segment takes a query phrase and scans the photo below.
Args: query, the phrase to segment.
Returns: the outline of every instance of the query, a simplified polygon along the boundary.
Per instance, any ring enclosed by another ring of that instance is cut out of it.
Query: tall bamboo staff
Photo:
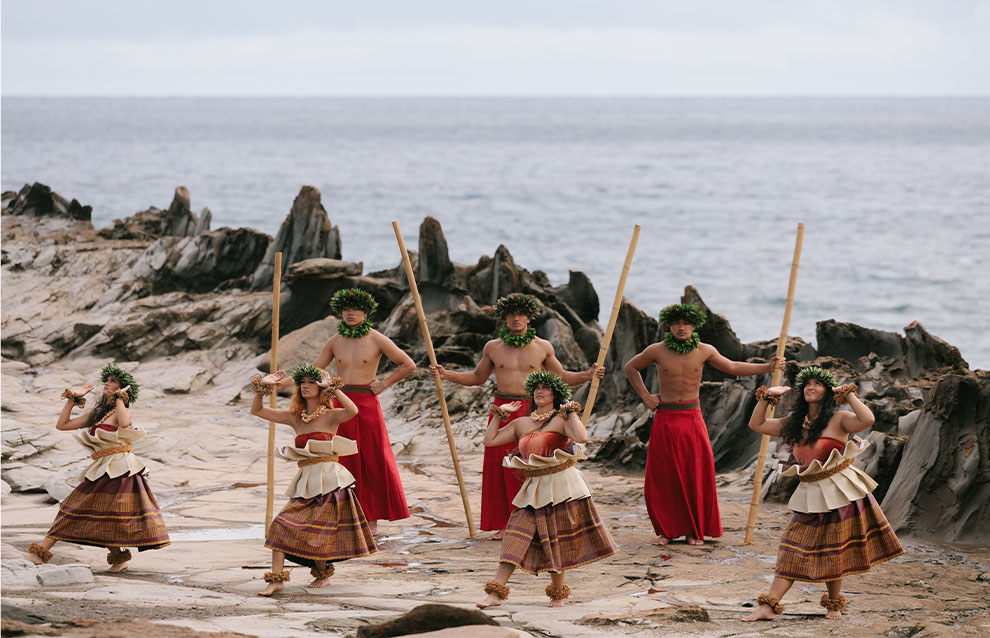
[[[474,538],[476,534],[465,484],[463,478],[455,445],[448,410],[442,385],[442,381],[438,375],[435,379],[436,389],[440,404],[447,439],[458,483],[469,530],[470,537]],[[404,267],[422,331],[431,365],[436,366],[437,361],[422,305],[420,296],[406,248],[404,240],[397,221],[393,221],[392,224],[401,253]]]
[[[601,344],[596,366],[600,367],[604,365],[605,360],[621,305],[625,283],[635,251],[641,227],[635,224],[625,261],[622,268],[608,325]],[[582,420],[585,425],[587,425],[596,397],[600,381],[599,377],[593,376]]]
[[[279,317],[280,307],[279,303],[282,253],[276,251],[274,269],[271,350],[270,373],[276,372],[278,363]],[[274,459],[275,437],[275,422],[269,422],[267,457],[267,490],[265,524],[266,535],[273,518],[274,488]],[[271,393],[268,406],[272,409],[276,408],[277,391]]]
[[[779,336],[776,355],[780,358],[784,358],[789,325],[792,311],[804,232],[805,223],[798,223],[797,233],[791,267],[790,276],[781,331]],[[754,485],[745,534],[744,545],[752,542],[759,504],[764,469],[770,436],[763,434],[754,479]],[[779,385],[782,371],[778,368],[773,371],[771,386]],[[773,418],[775,410],[773,406],[767,406],[766,418]]]

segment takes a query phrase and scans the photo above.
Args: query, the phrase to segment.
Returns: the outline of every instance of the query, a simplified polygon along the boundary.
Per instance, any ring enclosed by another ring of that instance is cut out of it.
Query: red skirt
[[[57,540],[100,547],[135,547],[140,551],[159,548],[169,545],[170,541],[156,500],[144,475],[122,476],[112,479],[105,474],[95,481],[84,480],[61,504],[57,515],[47,535]]]
[[[504,457],[511,454],[517,449],[518,443],[514,442],[506,445],[485,447],[484,454],[482,485],[481,530],[486,531],[505,529],[511,512],[516,509],[511,503],[524,481],[524,476],[518,470],[502,467]],[[515,419],[529,414],[531,402],[526,398],[519,409],[511,414],[510,419],[500,424],[500,429]],[[503,405],[518,399],[504,399],[496,396],[494,400],[495,405]],[[490,414],[488,424],[495,417]]]
[[[360,504],[349,486],[310,499],[292,498],[271,523],[266,537],[265,548],[285,552],[286,558],[298,564],[313,567],[316,561],[335,562],[371,554],[378,551]]]
[[[644,492],[648,512],[656,534],[671,538],[692,534],[697,538],[722,536],[722,530],[716,490],[714,459],[710,441],[700,408],[688,410],[658,410],[655,415],[648,448]]]
[[[358,407],[358,415],[339,425],[337,434],[356,441],[358,454],[340,457],[338,462],[347,468],[355,478],[355,492],[368,521],[387,519],[391,521],[408,518],[410,515],[397,466],[385,425],[384,417],[377,396],[369,392],[352,392],[344,392]]]

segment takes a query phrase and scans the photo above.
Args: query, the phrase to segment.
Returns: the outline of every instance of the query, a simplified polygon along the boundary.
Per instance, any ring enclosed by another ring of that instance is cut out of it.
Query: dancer
[[[439,365],[430,367],[431,375],[465,386],[481,386],[494,372],[496,381],[495,406],[501,406],[510,403],[519,403],[520,407],[499,421],[503,428],[514,419],[527,414],[523,403],[531,398],[523,391],[527,376],[535,370],[545,369],[560,376],[567,385],[575,386],[590,380],[595,376],[603,378],[605,370],[594,365],[588,370],[581,372],[566,372],[555,355],[553,346],[549,341],[536,337],[536,330],[529,323],[541,314],[540,304],[533,296],[516,293],[498,299],[494,309],[496,317],[503,322],[498,339],[491,340],[484,346],[482,358],[473,372],[451,372]],[[490,540],[500,540],[512,509],[512,503],[522,483],[518,472],[502,467],[503,459],[515,450],[515,443],[509,445],[486,447],[483,462],[481,527],[482,531],[497,531]]]
[[[251,379],[255,394],[251,413],[264,419],[292,426],[296,434],[294,445],[279,448],[278,455],[285,460],[296,462],[299,468],[286,493],[291,499],[272,522],[266,534],[265,547],[272,550],[272,571],[264,574],[268,587],[258,595],[269,596],[283,589],[290,573],[283,568],[285,559],[310,567],[314,579],[309,588],[325,587],[334,573],[334,562],[367,555],[377,551],[371,531],[352,488],[354,477],[337,459],[358,453],[354,441],[336,434],[341,423],[355,416],[359,410],[340,388],[343,384],[339,378],[331,379],[327,372],[310,365],[300,365],[292,374],[296,387],[289,410],[276,410],[264,407],[262,397],[271,394],[287,374],[282,370],[262,378],[260,374]],[[333,408],[333,398],[343,407]]]
[[[715,483],[714,458],[706,426],[700,410],[699,392],[704,364],[708,364],[725,373],[742,376],[770,373],[777,367],[784,368],[784,360],[774,357],[766,364],[732,361],[721,355],[714,346],[700,342],[696,331],[706,322],[707,316],[697,305],[675,304],[665,307],[660,314],[660,323],[669,327],[663,341],[649,346],[624,365],[627,378],[645,405],[655,413],[648,449],[644,493],[648,512],[657,537],[653,544],[664,545],[683,535],[690,545],[702,545],[705,537],[721,537],[722,530]],[[639,370],[656,363],[659,382],[659,395],[649,394]]]
[[[785,443],[793,446],[793,457],[778,467],[783,476],[797,476],[800,482],[788,504],[794,513],[783,534],[778,552],[774,578],[768,593],[757,597],[758,608],[744,621],[771,620],[784,610],[779,601],[796,581],[825,583],[827,590],[820,600],[828,619],[839,619],[847,603],[841,592],[841,580],[846,575],[866,572],[874,565],[903,554],[903,549],[872,493],[878,483],[853,465],[855,459],[870,443],[858,437],[848,437],[873,425],[874,415],[856,394],[858,388],[852,384],[840,386],[829,372],[815,365],[801,369],[796,378],[795,406],[790,414],[780,418],[766,419],[767,405],[775,405],[790,388],[786,386],[760,387],[757,391],[758,402],[748,426],[761,434],[782,437]],[[848,404],[852,411],[837,411],[835,406]]]
[[[618,548],[600,519],[592,499],[589,485],[575,466],[577,460],[585,458],[583,443],[587,441],[587,430],[577,414],[581,408],[579,403],[567,400],[571,397],[570,387],[556,374],[542,369],[528,375],[525,388],[529,398],[529,415],[516,418],[503,427],[500,423],[521,407],[514,402],[492,408],[492,414],[484,438],[485,446],[504,445],[518,441],[519,455],[505,459],[505,467],[525,475],[525,481],[512,503],[516,508],[510,516],[501,545],[500,559],[495,578],[484,585],[487,598],[476,605],[482,608],[500,605],[509,595],[508,581],[516,567],[528,573],[550,572],[550,583],[545,590],[552,608],[562,606],[571,589],[564,583],[564,571],[614,555]]]
[[[355,288],[341,290],[334,294],[330,303],[331,312],[340,318],[338,333],[327,341],[313,365],[324,370],[335,360],[338,373],[345,383],[341,390],[358,408],[357,416],[339,425],[339,434],[355,441],[358,449],[357,455],[342,457],[341,462],[354,476],[356,493],[363,506],[372,534],[378,534],[378,520],[398,520],[410,517],[406,499],[378,397],[385,389],[408,376],[416,368],[413,360],[390,339],[373,328],[369,317],[379,305],[369,292]],[[396,369],[383,381],[375,378],[382,355],[397,365]]]
[[[84,430],[74,437],[89,451],[92,462],[80,476],[81,482],[60,505],[58,514],[42,543],[30,543],[28,558],[35,564],[47,563],[52,557],[51,547],[58,541],[108,548],[109,573],[124,572],[133,555],[126,547],[135,547],[140,551],[163,548],[171,543],[160,510],[146,478],[145,465],[133,452],[131,445],[146,434],[140,427],[132,425],[131,405],[137,402],[139,387],[133,376],[113,363],[108,363],[99,372],[103,390],[93,409],[74,418],[70,416],[74,407],[84,408],[86,395],[94,389],[94,385],[87,385],[75,391],[67,388],[61,396],[67,400],[55,424],[58,431]]]

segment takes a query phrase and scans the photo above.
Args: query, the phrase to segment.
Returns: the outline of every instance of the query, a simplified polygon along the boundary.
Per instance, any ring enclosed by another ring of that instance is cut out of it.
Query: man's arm
[[[781,358],[774,356],[768,363],[752,363],[733,361],[720,354],[715,347],[708,344],[702,344],[701,347],[708,351],[707,362],[720,371],[736,376],[749,376],[753,375],[771,373],[778,368],[783,370],[785,366],[785,361]]]
[[[387,358],[398,366],[395,371],[383,381],[373,380],[370,385],[372,391],[376,394],[380,394],[383,390],[406,377],[415,370],[415,365],[411,357],[403,351],[389,338],[377,331],[373,331],[372,336],[380,350]]]
[[[651,364],[657,363],[659,349],[663,344],[652,344],[635,356],[625,365],[624,369],[627,377],[634,390],[649,410],[655,410],[660,403],[659,396],[649,393],[642,378],[641,370]]]
[[[588,370],[577,372],[571,372],[564,369],[562,365],[556,357],[552,346],[549,342],[545,342],[547,350],[546,356],[543,362],[543,368],[556,374],[566,383],[571,386],[577,386],[589,381],[596,375],[601,380],[604,376],[604,368],[598,368],[597,364],[593,364]]]
[[[477,386],[483,384],[491,375],[494,370],[494,364],[490,356],[491,341],[484,347],[482,358],[475,370],[471,372],[463,372],[449,371],[440,365],[430,367],[430,373],[435,377],[439,374],[441,379],[451,381],[460,385],[469,386]]]

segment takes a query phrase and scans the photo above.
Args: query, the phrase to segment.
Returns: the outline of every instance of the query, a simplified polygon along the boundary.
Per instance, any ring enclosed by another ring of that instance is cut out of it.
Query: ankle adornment
[[[108,551],[107,559],[107,563],[112,566],[130,561],[132,557],[130,550],[126,549],[116,552]]]
[[[834,598],[829,597],[828,592],[822,595],[820,603],[822,607],[829,611],[841,611],[845,609],[847,605],[845,595],[839,594]]]
[[[509,587],[501,584],[494,580],[492,580],[485,583],[484,588],[484,592],[487,594],[493,594],[497,596],[502,600],[506,600],[508,598],[510,591]]]
[[[39,544],[34,542],[29,545],[28,552],[31,554],[37,555],[41,559],[43,563],[48,563],[53,557],[53,552],[46,550]]]
[[[767,594],[760,594],[757,599],[757,605],[766,605],[770,607],[775,614],[782,614],[784,610],[783,606],[779,604],[779,598],[773,597]]]
[[[328,562],[325,568],[321,569],[314,565],[310,570],[310,574],[317,579],[321,579],[330,578],[336,572],[333,564]]]
[[[563,600],[569,597],[571,591],[568,585],[561,585],[560,587],[556,587],[551,584],[546,587],[545,592],[548,597],[552,600]]]
[[[290,581],[290,572],[286,570],[275,572],[266,572],[263,576],[264,581],[270,583],[282,583]]]

